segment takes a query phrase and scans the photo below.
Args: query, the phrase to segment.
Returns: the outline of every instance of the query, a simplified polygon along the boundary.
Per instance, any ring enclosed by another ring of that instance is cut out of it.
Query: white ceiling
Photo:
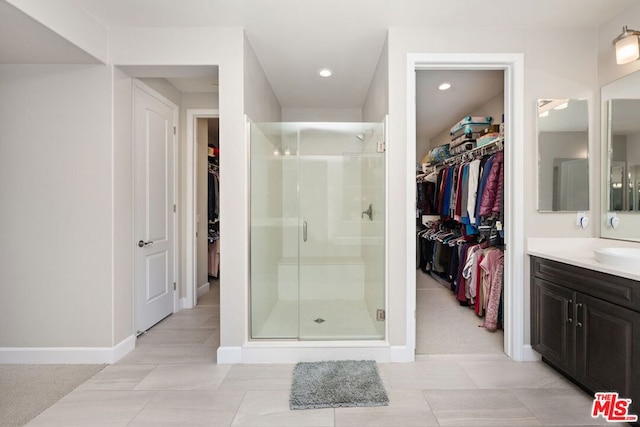
[[[594,28],[608,20],[630,5],[635,0],[488,0],[480,6],[476,0],[255,0],[71,0],[107,27],[162,27],[240,26],[244,29],[283,108],[358,108],[362,106],[389,27],[411,27],[459,25],[461,16],[474,15],[473,25],[490,27]],[[315,72],[322,67],[333,68],[335,75],[329,79],[321,79]]]
[[[477,0],[263,0],[68,0],[81,8],[98,22],[108,28],[169,26],[174,27],[230,26],[243,27],[283,108],[361,108],[386,36],[387,28],[394,27],[452,26],[460,24],[460,17],[479,9]],[[473,26],[559,28],[595,28],[613,17],[637,0],[488,0],[482,4],[482,12],[473,18]],[[0,0],[0,63],[92,63],[96,60],[27,17],[4,1]],[[322,67],[331,67],[335,74],[330,79],[321,79],[315,72]],[[196,90],[195,81],[171,80],[186,91]],[[189,80],[213,76],[188,76]],[[215,83],[210,80],[203,83],[210,88]],[[224,43],[223,39],[211,43]],[[172,79],[185,77],[173,75]]]
[[[120,69],[132,77],[143,78],[164,78],[168,81],[181,92],[186,93],[203,93],[218,92],[218,66],[148,66],[119,66]]]
[[[448,129],[460,119],[472,113],[477,108],[504,91],[504,72],[500,70],[448,71],[444,70],[416,71],[416,134],[418,141],[426,141]],[[445,91],[438,90],[438,86],[445,81],[451,84],[451,88]],[[501,118],[494,118],[494,123],[499,123]]]
[[[0,64],[76,64],[99,63],[99,61],[57,34],[45,27],[6,2],[0,0]]]

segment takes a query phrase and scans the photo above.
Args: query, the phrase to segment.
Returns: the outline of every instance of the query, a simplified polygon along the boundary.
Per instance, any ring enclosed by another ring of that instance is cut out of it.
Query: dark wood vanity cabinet
[[[571,378],[591,392],[604,391],[617,391],[621,397],[633,399],[632,409],[636,415],[640,410],[640,282],[549,260],[531,257],[531,342],[534,349],[540,353],[545,361]]]

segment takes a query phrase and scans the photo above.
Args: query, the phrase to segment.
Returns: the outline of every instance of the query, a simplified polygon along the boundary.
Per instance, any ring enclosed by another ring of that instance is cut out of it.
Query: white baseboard
[[[119,360],[135,348],[136,337],[131,335],[113,347],[8,347],[0,348],[0,364],[113,364]]]
[[[193,306],[189,300],[185,297],[179,299],[179,306],[177,311],[180,311],[184,309],[188,309],[193,308]]]
[[[541,355],[533,349],[531,345],[524,345],[523,350],[523,361],[540,361],[541,359]]]
[[[242,347],[237,346],[231,347],[224,347],[220,346],[217,351],[217,364],[235,364],[242,363]]]
[[[207,282],[198,287],[197,292],[197,296],[198,298],[204,295],[209,292],[210,288],[210,284],[211,283]]]
[[[382,342],[372,342],[368,343],[360,342],[356,345],[339,342],[250,342],[240,347],[218,347],[217,358],[217,364],[238,364],[243,363],[250,364],[267,363],[272,364],[306,362],[328,360],[359,360],[363,359],[374,360],[380,363],[389,363],[391,359],[390,344]]]
[[[415,352],[406,346],[391,346],[390,351],[390,362],[395,363],[407,363],[415,361]]]

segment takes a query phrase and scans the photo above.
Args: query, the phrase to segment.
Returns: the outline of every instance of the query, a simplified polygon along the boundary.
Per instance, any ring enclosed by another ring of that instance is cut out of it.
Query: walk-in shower
[[[251,207],[250,226],[250,338],[257,339],[328,340],[380,340],[385,338],[385,181],[384,126],[380,123],[252,123],[250,134]]]

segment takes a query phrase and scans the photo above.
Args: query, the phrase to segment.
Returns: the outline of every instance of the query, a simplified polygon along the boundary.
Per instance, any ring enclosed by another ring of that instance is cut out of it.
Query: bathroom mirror
[[[601,180],[602,196],[601,237],[622,240],[640,241],[640,72],[634,72],[601,87],[602,113],[602,159]]]
[[[609,99],[607,103],[608,120],[607,133],[609,160],[609,186],[608,211],[627,211],[640,212],[640,99]]]
[[[539,99],[538,107],[538,212],[576,211],[589,211],[588,133],[588,104],[586,99]]]

